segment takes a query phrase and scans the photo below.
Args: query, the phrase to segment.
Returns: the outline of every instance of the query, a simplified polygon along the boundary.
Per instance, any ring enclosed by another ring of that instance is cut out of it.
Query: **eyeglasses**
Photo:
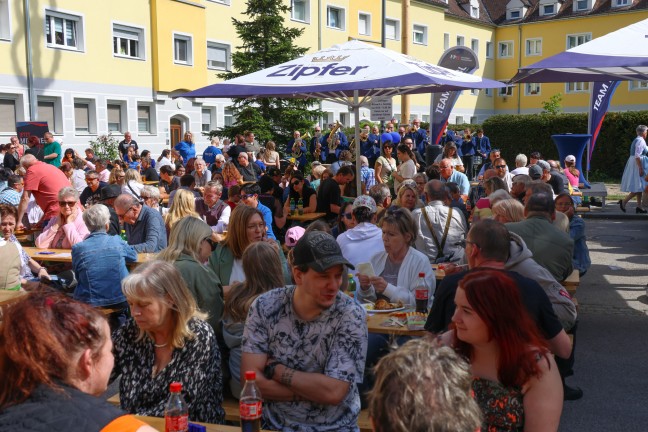
[[[300,183],[300,181],[294,181],[296,182],[292,182],[291,185],[293,187],[294,187]]]
[[[141,195],[140,193],[140,197],[144,200],[150,199],[152,197],[150,196]]]
[[[117,213],[117,210],[116,213],[119,218],[123,218],[124,216],[136,208],[134,207],[130,207],[127,211],[122,214]]]
[[[120,175],[116,176],[117,179],[121,179],[125,178],[125,175]]]
[[[348,220],[351,220],[352,218],[352,213],[343,213],[344,217]]]
[[[222,163],[224,162],[220,160],[216,160],[215,163],[218,164]]]
[[[64,206],[73,207],[78,203],[76,201],[59,201],[60,208],[61,207],[66,207]]]
[[[466,239],[462,239],[462,240],[454,244],[457,246],[459,246],[465,249],[467,244],[472,244],[476,246],[478,248],[480,248],[478,244],[474,242],[470,241]]]
[[[208,243],[209,244],[212,251],[213,252],[216,248],[218,244],[210,237],[207,237],[203,239],[203,241]]]
[[[506,165],[498,165],[494,167],[498,169],[502,169],[506,168]]]
[[[241,194],[240,197],[241,200],[245,200],[249,198],[251,198],[255,195],[251,194]]]

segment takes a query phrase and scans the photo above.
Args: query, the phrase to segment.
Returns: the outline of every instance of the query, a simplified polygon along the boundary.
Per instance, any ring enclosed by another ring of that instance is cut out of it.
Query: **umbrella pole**
[[[362,195],[361,182],[361,177],[360,142],[359,138],[360,134],[360,129],[359,122],[360,118],[358,94],[358,90],[354,90],[353,103],[353,109],[355,121],[355,132],[356,144],[355,149],[356,171],[356,179],[355,177],[357,196]]]
[[[588,111],[587,122],[587,132],[590,136],[586,150],[587,154],[586,163],[586,172],[585,177],[586,181],[589,181],[590,159],[591,150],[592,142],[592,136],[591,123],[592,109],[594,96],[592,87],[594,82],[590,82],[590,94]]]

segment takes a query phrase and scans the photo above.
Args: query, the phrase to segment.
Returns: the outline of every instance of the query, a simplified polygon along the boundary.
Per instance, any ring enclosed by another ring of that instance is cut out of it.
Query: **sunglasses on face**
[[[494,167],[498,169],[502,169],[506,168],[506,165],[498,165]]]
[[[76,201],[59,201],[60,208],[61,207],[66,207],[64,206],[73,207],[76,205]]]
[[[300,183],[299,181],[294,181],[296,182],[293,182],[292,181],[291,186],[294,187]]]
[[[206,242],[209,244],[212,251],[212,252],[216,249],[217,245],[218,244],[209,237],[207,237],[202,240]]]

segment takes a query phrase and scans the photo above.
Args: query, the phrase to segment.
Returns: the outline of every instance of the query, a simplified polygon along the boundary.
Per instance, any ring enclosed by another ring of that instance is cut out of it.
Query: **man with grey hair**
[[[467,230],[467,224],[462,212],[447,206],[449,199],[445,184],[438,180],[432,180],[425,186],[425,198],[426,206],[421,209],[415,209],[412,215],[416,223],[418,235],[415,244],[416,249],[427,255],[431,263],[452,262],[462,262],[464,257],[464,250],[459,244],[465,237]]]
[[[531,178],[527,175],[523,174],[517,174],[512,179],[512,185],[510,195],[517,200],[524,203],[524,198],[526,193],[527,187],[531,182]]]
[[[568,234],[555,227],[552,223],[555,218],[555,207],[552,195],[547,193],[533,193],[527,198],[525,208],[525,220],[504,225],[509,231],[518,235],[523,239],[526,245],[533,254],[534,260],[549,271],[556,280],[563,281],[570,275],[573,269],[573,241]]]
[[[222,233],[226,229],[229,222],[231,211],[231,207],[221,199],[223,188],[220,182],[216,181],[210,181],[205,185],[203,197],[196,198],[195,203],[196,211],[206,222],[212,229]]]
[[[257,164],[249,162],[249,155],[245,152],[240,152],[237,157],[239,166],[238,165],[238,169],[242,176],[244,182],[257,182],[257,177],[261,175],[261,171]]]
[[[169,209],[168,207],[162,207],[159,205],[161,196],[158,187],[151,185],[145,185],[142,189],[140,193],[140,197],[145,205],[159,212],[164,216],[168,213]]]
[[[379,221],[382,217],[383,212],[391,205],[392,199],[391,194],[389,188],[386,184],[376,184],[369,189],[368,194],[376,202],[377,208],[377,220]]]
[[[137,253],[133,247],[123,242],[119,236],[112,236],[107,234],[110,224],[110,214],[108,208],[100,203],[88,208],[82,215],[83,220],[90,233],[83,241],[72,246],[72,265],[78,284],[74,292],[74,299],[100,308],[114,310],[109,316],[109,322],[113,330],[126,320],[128,306],[121,288],[121,282],[128,274],[126,263],[131,263],[136,261],[138,257]]]
[[[516,168],[510,172],[512,176],[520,175],[521,174],[528,175],[529,170],[527,166],[528,160],[526,155],[522,153],[521,153],[516,156],[515,161]]]
[[[128,244],[132,246],[139,253],[145,252],[150,253],[158,252],[167,247],[166,228],[162,217],[159,212],[149,207],[145,206],[136,198],[128,194],[122,194],[114,201],[114,208],[119,218],[124,224]]]
[[[543,160],[539,160],[536,165],[542,169],[542,173],[541,180],[544,182],[549,184],[552,188],[554,196],[559,194],[564,191],[564,184],[561,178],[551,174],[551,167],[548,162]]]
[[[207,168],[207,164],[205,160],[201,159],[195,159],[194,170],[193,174],[195,181],[195,188],[203,192],[205,186],[211,179],[211,172]]]

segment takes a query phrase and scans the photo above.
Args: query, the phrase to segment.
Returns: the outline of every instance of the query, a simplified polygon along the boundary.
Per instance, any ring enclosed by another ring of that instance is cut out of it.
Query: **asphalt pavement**
[[[616,203],[609,203],[603,208],[593,207],[590,213],[585,214],[586,230],[592,265],[588,273],[581,278],[581,283],[576,294],[579,304],[579,327],[576,342],[576,352],[575,375],[566,381],[569,385],[582,387],[585,396],[577,401],[567,401],[564,405],[560,431],[569,432],[616,431],[630,432],[648,431],[648,299],[646,287],[648,280],[648,216],[635,214],[635,203],[628,204],[627,213],[622,213]]]

